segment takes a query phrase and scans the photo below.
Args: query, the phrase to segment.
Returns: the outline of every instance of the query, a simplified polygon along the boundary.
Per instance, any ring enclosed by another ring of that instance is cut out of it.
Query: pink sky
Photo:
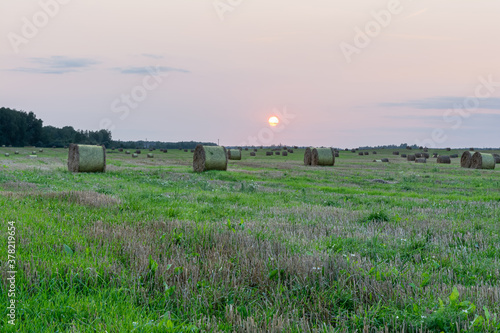
[[[60,126],[70,125],[78,129],[112,128],[114,139],[176,141],[185,140],[218,141],[225,145],[237,145],[245,142],[346,147],[400,143],[424,143],[428,145],[460,147],[500,146],[500,73],[499,60],[500,2],[493,0],[474,1],[466,0],[418,1],[403,0],[375,1],[222,0],[212,1],[159,0],[133,1],[61,0],[25,1],[4,0],[0,4],[0,106],[35,112],[47,125]],[[275,111],[290,115],[277,129],[271,129],[266,121]],[[356,35],[357,28],[368,33],[369,42]],[[345,57],[346,44],[357,51]],[[465,102],[469,110],[452,110]],[[152,68],[156,68],[156,77],[151,77]],[[373,11],[383,18],[376,21]],[[36,31],[28,28],[34,23]]]

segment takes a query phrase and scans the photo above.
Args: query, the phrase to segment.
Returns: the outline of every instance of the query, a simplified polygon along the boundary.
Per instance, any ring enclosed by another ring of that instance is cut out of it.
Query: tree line
[[[26,112],[2,107],[0,110],[0,145],[19,147],[27,146],[46,147],[56,147],[60,148],[68,146],[72,143],[80,144],[99,145],[103,145],[109,148],[134,148],[141,149],[146,148],[169,149],[194,149],[199,142],[175,142],[177,143],[154,141],[116,141],[112,140],[112,133],[108,130],[91,131],[85,130],[76,130],[71,126],[67,126],[60,128],[52,126],[43,126],[43,121],[37,118],[33,112]],[[213,143],[201,143],[205,145],[216,145]]]

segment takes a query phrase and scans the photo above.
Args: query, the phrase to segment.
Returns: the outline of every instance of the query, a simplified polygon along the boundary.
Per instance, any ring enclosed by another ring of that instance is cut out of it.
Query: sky
[[[500,147],[500,42],[498,38],[500,2],[496,0],[354,0],[145,0],[141,1],[119,0],[1,0],[0,5],[0,106],[33,112],[48,125],[89,130],[110,129],[115,140],[190,141],[218,142],[222,145],[268,145],[273,144],[348,147],[407,143],[433,147]],[[273,114],[281,118],[279,126],[271,127],[267,121]]]

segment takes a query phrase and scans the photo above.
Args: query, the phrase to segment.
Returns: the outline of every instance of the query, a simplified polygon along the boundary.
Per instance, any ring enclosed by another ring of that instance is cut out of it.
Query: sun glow
[[[274,127],[278,125],[279,123],[279,118],[275,116],[273,116],[268,119],[268,121],[270,126]]]

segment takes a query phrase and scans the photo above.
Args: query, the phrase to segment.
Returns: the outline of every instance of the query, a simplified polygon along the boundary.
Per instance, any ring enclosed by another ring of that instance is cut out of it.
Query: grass
[[[439,165],[431,158],[426,165],[411,163],[387,150],[378,150],[377,158],[389,157],[390,163],[372,163],[373,157],[341,152],[334,167],[304,167],[302,149],[286,156],[266,156],[262,149],[253,158],[244,150],[242,161],[230,161],[227,172],[212,171],[199,174],[192,172],[192,153],[174,150],[151,159],[109,152],[106,174],[71,174],[66,169],[67,150],[46,148],[35,160],[27,157],[31,150],[17,148],[19,155],[3,156],[10,148],[0,150],[0,200],[3,244],[7,244],[7,221],[17,221],[17,322],[15,327],[7,325],[7,307],[0,308],[2,332],[203,332],[263,331],[316,332],[442,332],[494,332],[500,330],[500,175],[498,171],[460,169],[458,159],[452,159],[452,165]],[[7,250],[0,252],[1,304],[7,304]]]

